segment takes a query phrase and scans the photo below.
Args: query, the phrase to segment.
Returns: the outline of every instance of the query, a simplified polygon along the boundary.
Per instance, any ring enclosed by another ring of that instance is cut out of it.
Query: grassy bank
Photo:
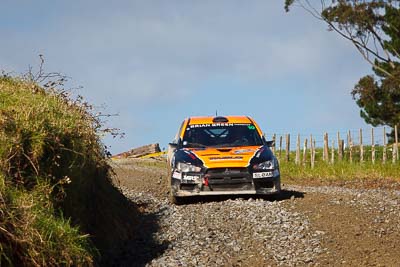
[[[1,241],[0,260],[1,266],[49,266],[62,265],[66,266],[75,265],[92,265],[96,251],[87,235],[82,234],[77,227],[71,226],[70,221],[60,216],[57,216],[51,200],[49,199],[51,188],[47,185],[37,185],[29,191],[18,189],[11,186],[5,186],[1,192],[1,198],[0,209],[2,213],[2,217],[0,221],[0,237]]]
[[[91,112],[90,105],[79,98],[74,101],[63,91],[52,88],[45,89],[34,82],[18,78],[8,77],[0,77],[0,205],[2,216],[0,216],[0,265],[31,266],[78,265],[92,265],[100,262],[100,254],[105,255],[131,236],[131,208],[119,191],[112,186],[104,149],[99,139],[99,131],[101,124]]]

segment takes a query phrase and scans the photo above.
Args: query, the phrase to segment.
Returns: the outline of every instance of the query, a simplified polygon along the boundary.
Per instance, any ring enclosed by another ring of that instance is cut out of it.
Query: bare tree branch
[[[360,41],[358,41],[352,36],[348,36],[345,34],[332,23],[324,19],[325,22],[336,32],[346,39],[352,42],[352,43],[356,44],[364,49],[375,56],[377,58],[382,61],[387,62],[389,62],[388,59],[382,57],[375,51],[374,51],[368,47],[363,45]]]

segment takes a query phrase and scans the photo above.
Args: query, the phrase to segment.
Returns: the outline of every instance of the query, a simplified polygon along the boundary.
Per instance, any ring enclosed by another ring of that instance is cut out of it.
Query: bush
[[[110,178],[110,168],[106,159],[106,152],[99,138],[101,123],[92,111],[92,107],[80,97],[72,99],[66,91],[54,88],[65,80],[60,75],[58,80],[44,83],[42,78],[42,86],[32,79],[4,76],[0,78],[0,209],[0,265],[32,266],[75,265],[91,265],[99,259],[96,247],[103,253],[131,236],[130,231],[132,220],[128,219],[130,206],[120,192],[112,186]]]
[[[0,204],[2,215],[0,218],[0,265],[30,266],[49,266],[62,265],[66,266],[77,265],[92,265],[93,261],[93,256],[96,252],[87,236],[80,233],[78,228],[70,226],[70,222],[62,217],[55,216],[53,206],[49,198],[49,194],[51,190],[48,185],[37,185],[34,190],[29,192],[9,187],[1,192],[1,199]]]
[[[59,92],[54,89],[46,91],[35,83],[3,76],[0,80],[0,126],[0,165],[6,176],[13,184],[29,188],[37,184],[37,177],[49,181],[52,185],[57,184],[68,176],[81,169],[83,165],[99,165],[106,166],[103,151],[96,131],[101,123],[89,112],[87,103],[82,103],[79,98],[75,101],[71,101],[63,91]]]

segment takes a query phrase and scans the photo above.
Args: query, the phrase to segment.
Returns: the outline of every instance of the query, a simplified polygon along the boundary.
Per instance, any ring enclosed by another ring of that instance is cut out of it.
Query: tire
[[[180,197],[178,197],[174,195],[173,194],[171,190],[170,195],[170,202],[175,205],[180,205],[184,203],[183,199]]]
[[[170,190],[169,198],[170,202],[175,205],[179,205],[184,204],[184,197],[178,197],[174,195],[174,191],[175,191],[172,184],[172,175],[173,169],[168,163],[167,168],[167,174],[169,178],[169,192]]]

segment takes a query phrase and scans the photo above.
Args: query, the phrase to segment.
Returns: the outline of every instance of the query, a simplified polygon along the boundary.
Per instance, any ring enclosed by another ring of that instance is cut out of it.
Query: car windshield
[[[183,147],[199,148],[208,147],[254,146],[258,146],[263,144],[262,139],[259,134],[256,128],[253,124],[222,124],[221,126],[217,125],[205,125],[190,125],[186,128],[183,139]]]

